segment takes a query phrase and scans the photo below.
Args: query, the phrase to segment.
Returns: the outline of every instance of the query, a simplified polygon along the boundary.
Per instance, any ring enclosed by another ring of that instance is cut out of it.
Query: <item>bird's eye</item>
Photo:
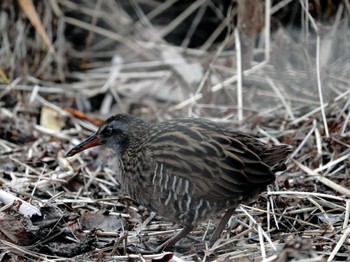
[[[109,136],[107,135],[111,135],[113,131],[114,130],[110,127],[106,127],[103,131],[103,134]]]

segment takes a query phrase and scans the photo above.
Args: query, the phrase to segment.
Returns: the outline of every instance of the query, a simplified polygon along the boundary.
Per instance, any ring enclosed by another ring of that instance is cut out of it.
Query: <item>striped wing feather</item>
[[[244,196],[248,198],[264,187],[268,184],[274,181],[275,177],[270,168],[267,164],[263,163],[260,157],[239,140],[239,134],[234,131],[230,132],[211,122],[188,120],[184,120],[168,122],[166,126],[159,126],[160,132],[156,132],[152,134],[147,148],[149,149],[148,153],[152,168],[162,165],[162,172],[174,177],[180,178],[184,181],[188,181],[190,189],[193,193],[193,197],[199,197],[210,201],[229,200],[235,197]]]

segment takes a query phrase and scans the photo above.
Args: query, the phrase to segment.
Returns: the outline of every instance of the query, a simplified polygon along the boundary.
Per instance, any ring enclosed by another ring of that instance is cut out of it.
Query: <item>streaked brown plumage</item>
[[[142,205],[168,219],[184,226],[182,230],[160,246],[159,250],[172,245],[191,231],[196,224],[227,210],[223,218],[214,232],[210,240],[211,245],[218,239],[225,226],[238,204],[250,201],[269,184],[275,180],[275,172],[285,169],[284,163],[291,150],[287,145],[270,146],[265,144],[253,137],[208,120],[191,118],[172,120],[153,125],[131,115],[120,114],[111,117],[104,123],[96,133],[67,153],[67,156],[72,156],[88,148],[100,145],[105,145],[114,150],[120,163],[121,171],[121,183],[128,195]]]

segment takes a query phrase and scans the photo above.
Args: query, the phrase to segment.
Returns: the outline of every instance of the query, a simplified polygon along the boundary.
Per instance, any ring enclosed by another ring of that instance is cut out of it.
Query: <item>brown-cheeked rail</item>
[[[291,147],[287,145],[270,146],[251,136],[206,119],[192,118],[176,119],[153,125],[131,115],[125,114],[118,114],[107,119],[97,132],[69,151],[66,156],[70,157],[88,148],[103,145],[113,149],[120,164],[120,183],[127,194],[138,203],[155,212],[167,219],[182,225],[183,229],[158,247],[157,252],[171,246],[184,237],[199,223],[226,211],[222,219],[214,231],[208,244],[212,245],[220,236],[230,218],[239,204],[249,202],[253,199],[270,184],[275,181],[275,172],[284,170],[286,160],[291,151]]]

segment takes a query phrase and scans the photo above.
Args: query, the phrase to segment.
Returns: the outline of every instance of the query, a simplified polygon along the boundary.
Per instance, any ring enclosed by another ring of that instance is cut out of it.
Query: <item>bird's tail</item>
[[[273,146],[265,150],[263,154],[261,155],[260,156],[263,162],[270,166],[273,172],[281,171],[285,171],[286,167],[285,163],[288,157],[292,152],[293,151],[291,146],[287,145],[276,145],[278,146]]]

